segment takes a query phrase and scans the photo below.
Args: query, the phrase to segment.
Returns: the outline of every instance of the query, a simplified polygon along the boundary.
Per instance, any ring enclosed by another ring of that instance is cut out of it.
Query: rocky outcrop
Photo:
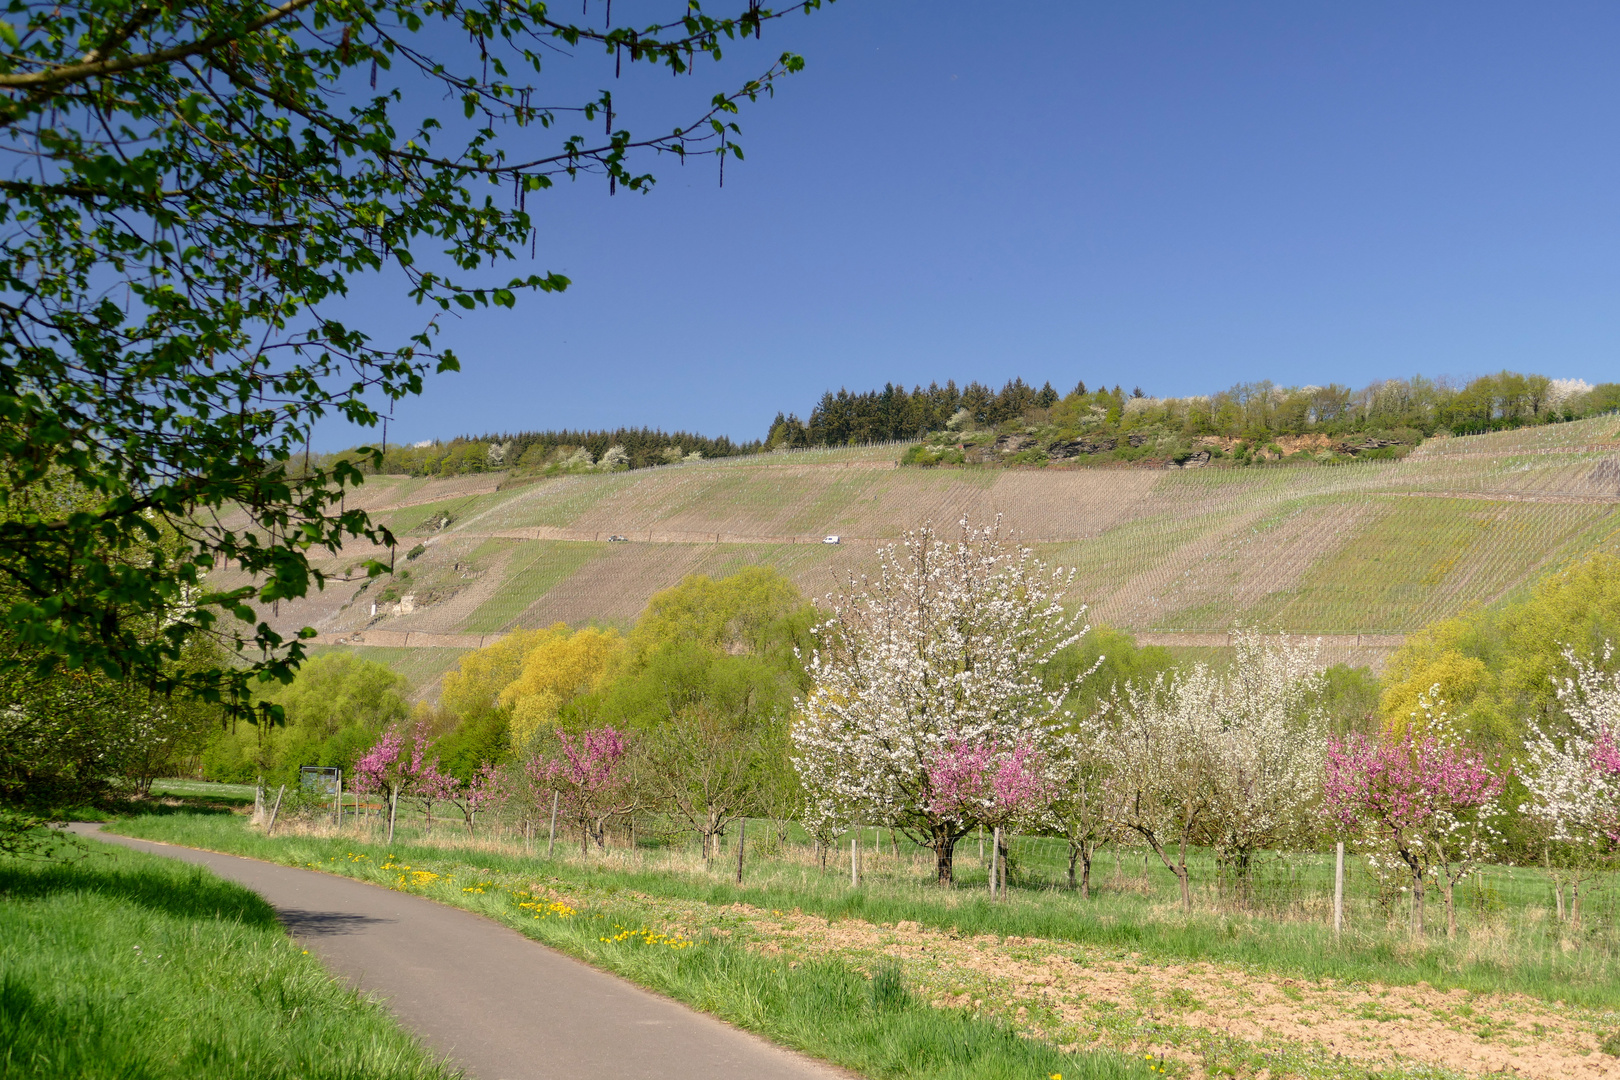
[[[1114,438],[1103,438],[1095,440],[1079,439],[1069,442],[1057,443],[1048,448],[1047,455],[1050,460],[1068,460],[1084,454],[1088,455],[1112,451],[1118,446],[1118,440]]]
[[[1361,452],[1386,448],[1402,444],[1392,440],[1388,440],[1373,438],[1369,438],[1359,443],[1339,442],[1332,447],[1333,452],[1353,456]]]

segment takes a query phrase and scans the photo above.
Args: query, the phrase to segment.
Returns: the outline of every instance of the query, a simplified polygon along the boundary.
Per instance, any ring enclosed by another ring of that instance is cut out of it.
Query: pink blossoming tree
[[[410,761],[405,749],[405,738],[399,730],[388,730],[379,740],[356,764],[354,790],[360,793],[379,793],[384,795],[388,808],[388,843],[393,842],[398,799],[411,780]]]
[[[1412,879],[1412,929],[1421,935],[1426,877],[1434,876],[1446,900],[1448,937],[1456,934],[1454,887],[1487,856],[1497,835],[1493,822],[1499,811],[1496,802],[1504,788],[1505,777],[1493,771],[1482,754],[1462,746],[1452,735],[1443,713],[1425,701],[1419,706],[1427,716],[1398,735],[1387,734],[1375,739],[1360,735],[1329,741],[1323,806],[1330,819],[1344,829],[1362,831],[1407,867]]]
[[[1030,740],[1025,739],[1003,748],[992,741],[978,742],[956,741],[949,743],[927,768],[931,812],[965,830],[980,824],[994,828],[995,839],[990,882],[993,893],[1005,890],[1006,829],[1014,824],[1034,821],[1042,815],[1054,796],[1054,786],[1045,774],[1045,760]]]
[[[466,784],[459,784],[447,799],[461,811],[469,834],[474,831],[477,814],[500,805],[507,797],[504,778],[492,762],[484,762]]]
[[[590,841],[594,839],[599,849],[605,847],[605,827],[611,818],[633,812],[638,804],[626,756],[627,748],[623,735],[609,725],[573,736],[558,730],[560,755],[557,759],[535,758],[526,766],[537,792],[556,792],[560,795],[559,808],[565,818],[580,827],[582,854],[588,854]]]
[[[401,797],[414,798],[422,804],[431,831],[433,804],[452,796],[459,784],[440,770],[437,756],[428,757],[430,742],[425,727],[418,726],[407,735],[398,729],[389,729],[357,763],[354,790],[361,793],[379,793],[384,795],[388,806],[388,842],[392,843],[396,825],[398,804]]]

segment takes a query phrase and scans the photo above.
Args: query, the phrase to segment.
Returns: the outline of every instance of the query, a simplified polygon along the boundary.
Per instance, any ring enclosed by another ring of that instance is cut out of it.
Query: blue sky
[[[448,324],[444,340],[462,355],[463,373],[432,379],[426,396],[397,406],[390,442],[504,430],[642,425],[760,438],[777,409],[805,413],[824,389],[937,379],[1140,385],[1151,394],[1202,394],[1245,380],[1353,384],[1416,373],[1465,376],[1509,368],[1592,381],[1620,379],[1620,64],[1620,6],[1612,4],[1388,3],[965,3],[952,0],[841,0],[813,17],[787,19],[690,81],[648,75],[619,81],[593,56],[542,84],[559,100],[610,85],[632,131],[666,128],[704,95],[747,76],[784,48],[804,54],[808,67],[742,116],[746,161],[728,163],[723,191],[711,162],[661,169],[652,194],[608,196],[604,183],[588,179],[529,200],[540,222],[537,267],[574,279],[565,295],[527,297],[514,312],[475,312]],[[424,316],[378,284],[356,290],[354,307],[379,326],[415,325]],[[614,17],[642,23],[669,4],[620,0]],[[355,440],[335,426],[322,434],[329,450]]]

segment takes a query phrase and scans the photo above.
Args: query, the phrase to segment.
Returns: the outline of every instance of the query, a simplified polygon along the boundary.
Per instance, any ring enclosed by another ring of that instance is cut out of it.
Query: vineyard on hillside
[[[1180,469],[1086,468],[1002,469],[898,467],[895,446],[826,449],[687,463],[623,473],[520,482],[499,473],[434,480],[374,476],[355,498],[398,536],[391,580],[334,583],[322,595],[266,613],[284,631],[313,624],[325,640],[464,647],[509,629],[563,622],[628,624],[652,593],[696,572],[719,576],[746,565],[773,566],[818,598],[872,565],[875,547],[922,523],[1002,518],[1005,527],[1078,575],[1069,599],[1090,603],[1096,620],[1140,632],[1212,632],[1242,625],[1290,633],[1401,634],[1449,614],[1506,596],[1551,567],[1596,548],[1620,545],[1620,420],[1602,419],[1430,442],[1404,459],[1317,466]],[[371,553],[350,549],[325,567],[340,574]]]

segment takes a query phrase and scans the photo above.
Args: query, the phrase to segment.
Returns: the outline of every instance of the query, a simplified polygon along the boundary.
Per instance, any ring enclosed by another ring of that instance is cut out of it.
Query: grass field
[[[268,905],[254,893],[198,869],[90,840],[78,852],[49,861],[0,858],[0,1078],[73,1078],[297,1080],[353,1080],[358,1077],[426,1080],[453,1076],[395,1024],[384,1009],[335,982],[318,963],[288,939]]]
[[[1413,941],[1404,931],[1401,909],[1381,910],[1369,880],[1353,876],[1350,929],[1335,940],[1320,904],[1330,870],[1322,858],[1302,855],[1267,868],[1250,905],[1224,904],[1206,887],[1192,917],[1177,912],[1169,877],[1161,870],[1142,878],[1139,852],[1127,851],[1119,868],[1105,855],[1095,871],[1099,894],[1089,902],[1060,887],[1063,851],[1050,841],[1025,839],[1015,843],[1016,885],[1008,902],[988,901],[970,840],[959,849],[960,887],[943,893],[928,885],[927,860],[863,838],[863,886],[849,886],[846,846],[825,871],[794,842],[780,848],[756,821],[742,888],[734,884],[731,851],[710,868],[685,849],[616,850],[582,859],[571,844],[552,858],[525,854],[522,842],[446,831],[427,841],[409,827],[386,849],[355,830],[342,835],[296,823],[286,838],[267,839],[235,818],[178,816],[125,820],[122,831],[357,876],[486,912],[591,960],[690,1001],[689,990],[659,983],[666,975],[636,969],[646,949],[564,933],[534,902],[560,903],[610,926],[746,951],[791,972],[798,965],[830,962],[872,977],[889,970],[916,1000],[999,1023],[1058,1046],[1106,1048],[1143,1061],[1149,1055],[1179,1075],[1442,1077],[1482,1075],[1488,1065],[1532,1076],[1603,1075],[1617,1064],[1596,1049],[1620,1024],[1620,980],[1616,979],[1612,896],[1605,890],[1588,897],[1587,930],[1573,936],[1550,923],[1545,879],[1535,870],[1492,868],[1466,907],[1461,939]],[[745,1025],[794,1042],[762,1019]],[[695,1001],[724,1016],[736,1003]],[[1201,858],[1194,869],[1211,885],[1211,867]]]

